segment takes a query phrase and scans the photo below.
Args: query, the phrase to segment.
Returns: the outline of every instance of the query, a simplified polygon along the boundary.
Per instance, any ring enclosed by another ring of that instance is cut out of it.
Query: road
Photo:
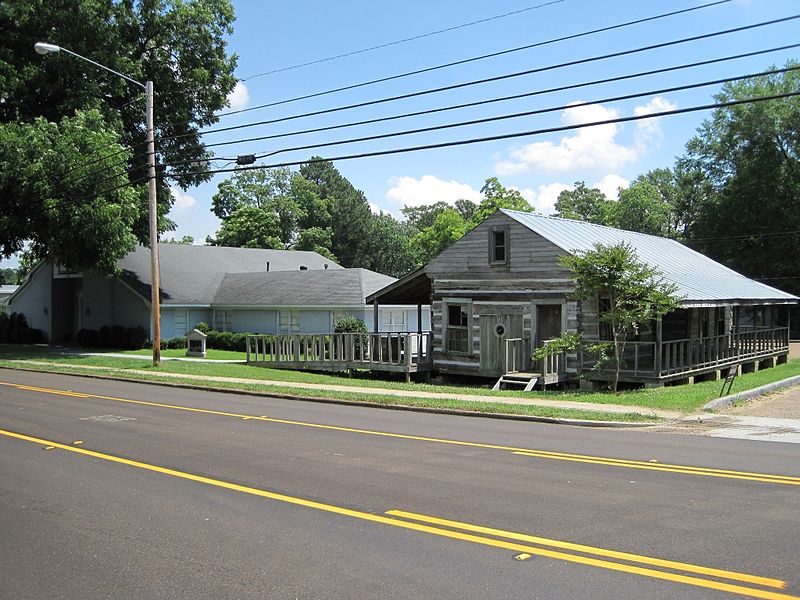
[[[597,429],[342,406],[0,369],[0,598],[491,598],[592,599],[800,598],[800,445],[670,435],[638,430]]]

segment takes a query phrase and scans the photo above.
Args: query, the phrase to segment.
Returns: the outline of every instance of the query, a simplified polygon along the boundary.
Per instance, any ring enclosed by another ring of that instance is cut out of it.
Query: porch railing
[[[505,344],[504,367],[506,375],[530,370],[531,364],[531,353],[529,340],[522,338],[505,338]]]
[[[664,377],[701,371],[745,361],[770,357],[789,350],[789,335],[788,326],[777,328],[766,328],[709,337],[663,341],[660,346],[655,342],[626,342],[620,365],[620,372],[630,376]],[[592,360],[583,355],[582,364],[584,369],[592,365]]]
[[[419,370],[430,368],[431,360],[432,341],[430,332],[380,332],[374,333],[293,334],[285,335],[248,335],[246,339],[247,363],[261,363],[308,368],[315,366],[337,368],[358,368],[395,367],[401,370]]]

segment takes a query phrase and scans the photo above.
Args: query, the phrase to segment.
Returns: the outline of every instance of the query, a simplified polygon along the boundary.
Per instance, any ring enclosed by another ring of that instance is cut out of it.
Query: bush
[[[127,338],[125,328],[121,326],[116,325],[111,327],[109,337],[108,345],[112,348],[121,348],[125,347],[126,340]]]
[[[162,340],[162,348],[171,349],[185,349],[187,346],[187,339],[184,337],[178,337]]]
[[[207,335],[208,335],[211,330],[212,332],[212,329],[209,324],[208,324],[204,322],[199,322],[195,325],[195,329],[196,329],[202,332]]]
[[[125,329],[125,347],[131,349],[140,349],[146,347],[147,339],[147,334],[143,328],[139,326]]]
[[[0,312],[0,343],[41,343],[47,340],[43,331],[36,329],[31,329],[28,324],[25,316],[21,313],[12,313],[8,315]]]
[[[98,334],[97,343],[98,347],[105,348],[109,346],[110,336],[110,326],[105,325],[100,328]]]
[[[334,326],[334,333],[367,333],[368,331],[367,327],[363,320],[355,317],[344,317],[335,321]]]

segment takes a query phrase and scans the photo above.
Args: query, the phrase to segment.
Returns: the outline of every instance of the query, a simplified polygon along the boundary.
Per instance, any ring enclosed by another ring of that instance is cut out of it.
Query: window
[[[230,311],[224,310],[216,310],[214,314],[214,329],[218,331],[231,331],[231,316]]]
[[[279,311],[278,334],[291,334],[298,333],[300,328],[299,321],[299,313],[295,311]]]
[[[448,352],[462,353],[466,354],[471,352],[470,312],[470,306],[467,304],[447,304],[447,341],[446,348]]]
[[[406,311],[398,310],[391,310],[387,311],[385,319],[386,331],[391,332],[407,332]]]
[[[508,255],[508,231],[506,227],[501,229],[491,230],[489,238],[490,243],[489,252],[489,262],[492,264],[506,264]]]

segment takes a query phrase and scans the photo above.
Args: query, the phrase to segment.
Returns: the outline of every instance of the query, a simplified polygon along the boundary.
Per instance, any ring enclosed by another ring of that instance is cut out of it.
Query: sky
[[[798,48],[665,73],[553,92],[548,89],[798,43],[798,20],[627,55],[556,68],[552,66],[789,16],[799,12],[794,0],[734,0],[693,12],[553,43],[541,42],[703,4],[712,0],[629,1],[563,0],[406,0],[394,3],[363,0],[284,2],[233,0],[237,18],[228,48],[238,55],[237,86],[219,120],[202,138],[208,144],[221,144],[249,138],[287,134],[277,138],[215,146],[213,167],[231,167],[230,159],[242,154],[275,153],[256,164],[300,162],[315,154],[325,158],[532,131],[710,104],[721,85],[671,92],[656,90],[758,72],[798,57]],[[657,167],[670,167],[710,111],[692,113],[406,153],[333,161],[341,173],[365,194],[373,209],[402,217],[400,208],[463,198],[479,201],[485,179],[492,177],[520,191],[538,212],[550,214],[558,194],[580,180],[613,198],[637,176]],[[173,189],[175,203],[169,215],[178,228],[164,237],[192,236],[198,244],[218,229],[219,222],[210,210],[212,197],[225,173],[204,184],[187,190]],[[536,73],[304,118],[299,115],[525,71],[538,69]],[[296,132],[522,94],[528,97],[314,133]],[[368,141],[319,146],[364,137],[552,108],[539,114]],[[334,93],[322,92],[538,43],[536,47]],[[227,131],[212,130],[287,117],[299,118]],[[628,100],[601,101],[626,94],[644,94]]]

